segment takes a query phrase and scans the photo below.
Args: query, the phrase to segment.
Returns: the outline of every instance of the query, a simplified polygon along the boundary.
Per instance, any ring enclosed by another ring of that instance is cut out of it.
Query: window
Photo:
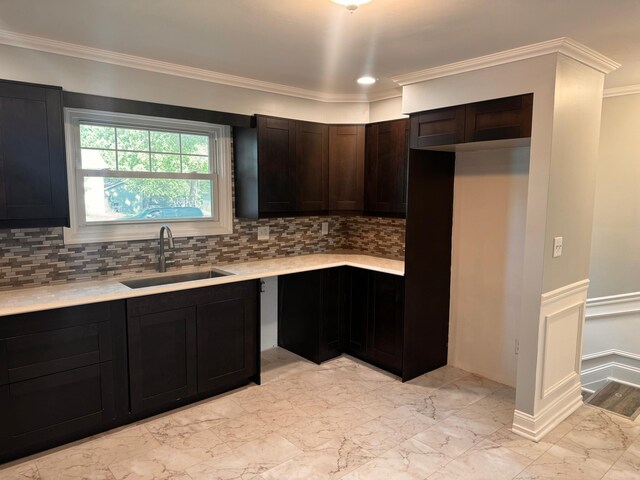
[[[228,234],[232,232],[230,160],[230,127],[212,124],[134,115],[74,109],[65,109],[71,218],[71,228],[65,230],[65,243],[78,243],[156,238],[160,224],[169,223],[175,236]]]

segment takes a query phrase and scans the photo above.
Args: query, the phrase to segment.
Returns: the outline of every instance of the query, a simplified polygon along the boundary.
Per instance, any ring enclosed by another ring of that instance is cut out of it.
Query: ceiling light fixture
[[[376,81],[377,80],[373,77],[369,76],[364,76],[357,79],[357,83],[361,85],[371,85],[375,83]]]
[[[346,9],[351,13],[352,13],[356,10],[362,5],[370,2],[372,0],[331,0],[335,3],[345,6]]]

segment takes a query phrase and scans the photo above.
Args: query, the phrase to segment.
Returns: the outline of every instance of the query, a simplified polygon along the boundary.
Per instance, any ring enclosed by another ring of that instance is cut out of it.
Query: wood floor
[[[611,381],[603,388],[587,400],[588,404],[601,408],[626,417],[635,420],[640,413],[640,389],[613,381]]]

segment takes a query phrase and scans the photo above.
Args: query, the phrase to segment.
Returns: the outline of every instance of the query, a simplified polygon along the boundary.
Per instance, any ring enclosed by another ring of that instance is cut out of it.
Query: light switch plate
[[[561,256],[562,254],[563,242],[563,237],[554,237],[553,248],[553,258],[556,258]]]
[[[322,222],[321,227],[321,231],[322,235],[328,235],[329,231],[329,223],[327,222]]]
[[[269,229],[268,225],[263,227],[258,227],[257,232],[258,240],[269,240]]]

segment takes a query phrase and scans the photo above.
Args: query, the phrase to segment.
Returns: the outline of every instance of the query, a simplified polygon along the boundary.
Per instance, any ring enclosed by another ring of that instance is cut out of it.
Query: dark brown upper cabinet
[[[329,129],[327,125],[315,123],[296,121],[295,185],[296,195],[296,211],[301,212],[318,212],[327,211],[329,204],[329,190],[328,186],[329,170],[329,146],[328,135]]]
[[[424,148],[434,146],[455,144],[464,142],[465,134],[465,105],[450,107],[418,113],[411,116],[411,148]]]
[[[364,165],[365,143],[365,125],[337,125],[329,127],[329,210],[334,211],[341,211],[362,212],[364,205]]]
[[[0,81],[0,228],[69,226],[68,197],[61,94],[61,88],[8,81]]]
[[[236,201],[236,215],[241,218],[254,218],[296,215],[302,213],[321,213],[326,211],[328,207],[329,146],[327,125],[265,116],[257,116],[257,128],[234,128]]]
[[[365,194],[365,213],[372,214],[402,216],[406,215],[406,196],[407,174],[409,119],[390,121],[366,125]]]
[[[533,94],[527,94],[474,103],[466,106],[465,142],[472,142],[531,137],[532,110],[533,104]]]
[[[526,138],[531,137],[531,129],[533,98],[533,93],[496,99],[417,113],[411,116],[411,137],[410,144],[411,148],[421,149],[438,146],[453,145],[463,143]]]
[[[295,154],[296,150],[295,137],[295,121],[284,119],[259,116],[258,121],[259,209],[261,213],[290,212],[295,211]]]

